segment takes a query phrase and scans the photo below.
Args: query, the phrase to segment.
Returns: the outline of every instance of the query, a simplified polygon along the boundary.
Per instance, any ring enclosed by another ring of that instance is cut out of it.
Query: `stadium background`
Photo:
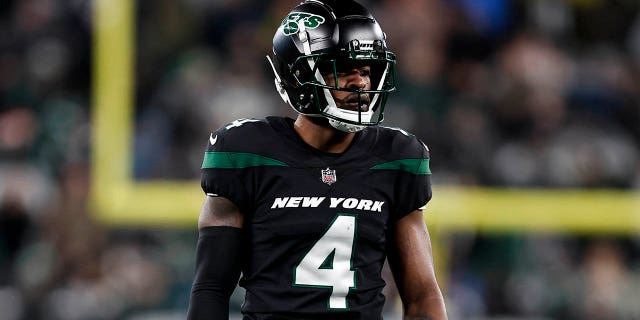
[[[195,223],[202,196],[197,182],[202,153],[210,130],[237,118],[294,113],[276,96],[264,57],[278,21],[298,1],[200,0],[68,0],[11,0],[0,5],[0,319],[184,319],[193,267]],[[432,233],[438,269],[452,319],[640,319],[640,242],[637,234],[640,229],[640,3],[633,0],[521,0],[365,0],[380,21],[399,60],[400,89],[389,101],[386,125],[403,127],[421,138],[431,148],[434,194],[426,219]],[[389,303],[388,319],[397,319],[399,305]],[[232,300],[236,311],[242,297],[237,293]]]

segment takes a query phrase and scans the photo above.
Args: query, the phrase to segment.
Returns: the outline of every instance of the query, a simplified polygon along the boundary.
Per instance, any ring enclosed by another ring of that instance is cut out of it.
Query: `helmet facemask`
[[[309,54],[299,57],[293,64],[291,68],[296,84],[302,87],[311,87],[313,91],[313,102],[317,107],[315,116],[320,116],[328,118],[331,125],[337,129],[348,132],[361,131],[365,126],[376,125],[383,120],[385,104],[389,93],[396,90],[395,63],[395,55],[391,52],[383,49],[381,40],[352,40],[347,50],[342,50],[338,53],[319,53]],[[352,70],[369,67],[370,89],[339,87],[339,77]],[[333,96],[332,91],[350,92],[343,101]],[[324,79],[332,79],[331,85]]]

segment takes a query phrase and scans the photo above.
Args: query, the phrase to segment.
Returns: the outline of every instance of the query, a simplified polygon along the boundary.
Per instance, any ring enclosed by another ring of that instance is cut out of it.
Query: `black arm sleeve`
[[[200,229],[196,252],[196,263],[195,274],[191,292],[188,314],[188,320],[197,320],[228,319],[229,315],[229,299],[238,282],[241,269],[241,229],[233,227],[219,226],[213,226]]]

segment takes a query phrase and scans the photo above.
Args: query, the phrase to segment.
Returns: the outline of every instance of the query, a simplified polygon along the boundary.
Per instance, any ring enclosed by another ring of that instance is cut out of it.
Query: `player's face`
[[[337,76],[337,86],[340,88],[345,88],[367,90],[371,90],[371,68],[369,65],[355,66],[337,66],[336,70]],[[370,97],[368,93],[362,93],[333,90],[330,91],[336,103],[337,107],[342,109],[356,111],[358,111],[359,99],[362,103],[360,111],[364,112],[368,111],[370,102]],[[336,86],[336,80],[332,72],[323,76],[326,84],[330,86]]]

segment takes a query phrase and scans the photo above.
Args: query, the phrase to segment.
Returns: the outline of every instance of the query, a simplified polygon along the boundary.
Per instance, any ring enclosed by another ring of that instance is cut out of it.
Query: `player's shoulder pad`
[[[388,157],[396,158],[429,159],[429,149],[423,142],[414,135],[400,128],[378,126],[378,141],[377,145],[382,147],[387,150],[385,153]],[[389,152],[389,148],[391,148],[391,152]]]
[[[272,130],[266,120],[243,118],[231,122],[221,127],[214,132],[210,134],[206,151],[246,152],[250,152],[252,147],[259,143],[253,143],[261,140],[265,133]]]

